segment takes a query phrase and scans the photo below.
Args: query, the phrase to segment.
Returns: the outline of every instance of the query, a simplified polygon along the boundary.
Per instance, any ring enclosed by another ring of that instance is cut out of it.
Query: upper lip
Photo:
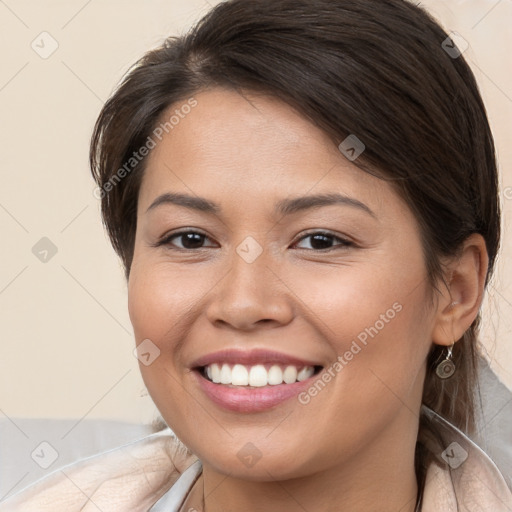
[[[298,367],[313,366],[323,366],[318,362],[309,360],[305,360],[298,357],[274,351],[263,349],[244,350],[236,349],[227,349],[204,355],[194,361],[191,365],[192,368],[203,367],[215,363],[245,364],[245,365],[268,364],[274,363],[284,365],[290,365]]]

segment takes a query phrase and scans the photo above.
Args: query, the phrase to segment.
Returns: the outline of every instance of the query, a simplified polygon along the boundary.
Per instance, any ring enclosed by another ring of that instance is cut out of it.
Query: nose
[[[230,264],[230,269],[213,290],[212,298],[206,309],[206,313],[210,322],[216,326],[227,326],[237,330],[249,331],[262,328],[273,328],[288,324],[294,317],[293,300],[293,294],[279,274],[277,265],[272,264],[271,258],[264,252],[250,263],[234,251]]]

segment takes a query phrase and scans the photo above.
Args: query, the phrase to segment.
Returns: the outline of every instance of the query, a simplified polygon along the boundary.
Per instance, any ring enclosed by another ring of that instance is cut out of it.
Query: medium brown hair
[[[367,149],[353,162],[362,169],[390,182],[404,199],[419,222],[430,291],[435,290],[438,279],[443,280],[442,258],[456,256],[463,243],[471,233],[480,233],[485,239],[489,260],[486,286],[494,265],[500,239],[500,213],[494,143],[482,100],[473,74],[463,56],[447,52],[448,33],[423,9],[403,0],[228,0],[217,5],[184,36],[168,38],[160,47],[148,52],[132,67],[100,113],[92,137],[90,153],[91,170],[100,190],[102,217],[115,250],[122,260],[127,280],[133,256],[138,195],[146,158],[125,167],[136,151],[145,145],[170,107],[182,103],[201,90],[219,86],[238,91],[258,91],[283,100],[328,134],[336,145],[354,133]],[[435,366],[443,353],[443,347],[433,346],[428,358],[423,402],[469,434],[474,427],[474,403],[477,380],[477,332],[480,314],[454,348],[455,376],[444,381],[435,376]],[[121,180],[118,170],[125,169]]]

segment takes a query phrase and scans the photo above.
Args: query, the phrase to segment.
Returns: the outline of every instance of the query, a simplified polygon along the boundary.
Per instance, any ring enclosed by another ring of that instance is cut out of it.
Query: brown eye
[[[194,231],[189,230],[171,234],[165,237],[159,242],[155,246],[170,246],[171,249],[174,245],[177,249],[186,250],[190,250],[199,249],[203,248],[203,244],[205,240],[208,240],[208,237],[204,234],[200,232]],[[173,241],[176,240],[174,239],[181,240],[181,244],[176,245]]]
[[[310,243],[311,249],[308,250],[317,250],[317,251],[334,249],[338,247],[341,248],[349,247],[354,245],[353,243],[347,240],[340,237],[327,232],[317,231],[315,232],[309,233],[302,237],[299,242],[303,240],[310,239],[311,241]],[[332,246],[333,240],[334,241],[342,242]]]

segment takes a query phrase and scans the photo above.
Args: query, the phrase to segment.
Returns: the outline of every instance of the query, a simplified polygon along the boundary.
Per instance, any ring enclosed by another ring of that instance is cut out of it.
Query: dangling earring
[[[436,368],[436,373],[439,378],[444,379],[450,378],[455,372],[456,368],[454,363],[452,359],[452,353],[455,341],[451,346],[447,348],[447,354],[444,360],[439,363]],[[457,301],[451,303],[452,307],[460,303]]]
[[[444,360],[439,363],[436,368],[436,373],[439,378],[444,379],[450,378],[455,372],[456,367],[452,359],[452,352],[454,344],[453,342],[452,345],[447,348],[447,354]]]

